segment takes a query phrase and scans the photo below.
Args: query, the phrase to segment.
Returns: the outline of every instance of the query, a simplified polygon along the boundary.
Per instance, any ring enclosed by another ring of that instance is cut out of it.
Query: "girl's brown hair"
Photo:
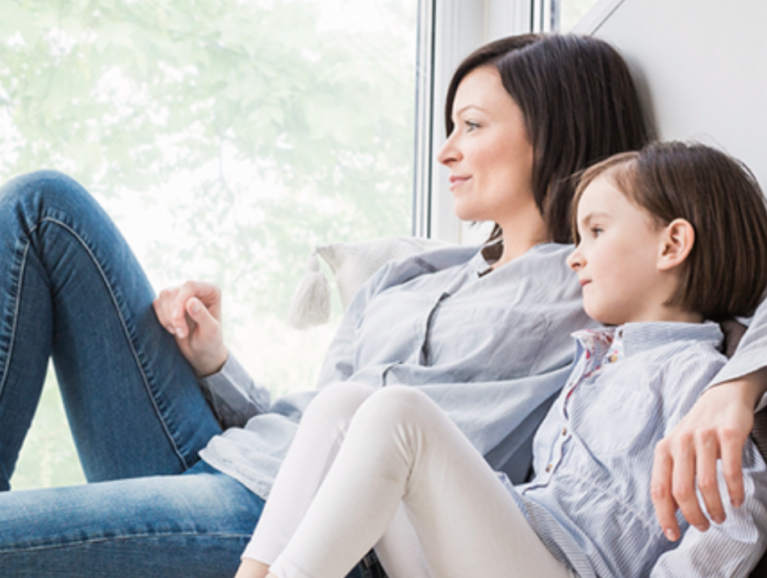
[[[717,321],[733,317],[750,315],[759,303],[767,285],[767,207],[757,180],[746,166],[722,152],[704,145],[670,142],[652,144],[639,151],[616,155],[586,170],[580,179],[573,201],[573,234],[577,243],[576,216],[577,204],[587,186],[599,176],[607,178],[632,202],[646,211],[663,227],[678,217],[687,220],[695,230],[695,243],[684,264],[682,283],[667,304],[677,305]]]
[[[618,152],[639,149],[648,142],[648,133],[633,80],[623,59],[609,44],[594,38],[571,35],[542,35],[528,34],[506,38],[483,46],[464,60],[455,72],[448,89],[445,111],[445,123],[448,136],[453,132],[452,109],[458,86],[465,76],[480,66],[492,66],[498,70],[503,86],[523,112],[527,131],[534,151],[533,184],[535,202],[547,225],[550,241],[568,242],[570,237],[570,208],[575,186],[571,175]],[[502,237],[500,227],[496,225],[490,240]]]

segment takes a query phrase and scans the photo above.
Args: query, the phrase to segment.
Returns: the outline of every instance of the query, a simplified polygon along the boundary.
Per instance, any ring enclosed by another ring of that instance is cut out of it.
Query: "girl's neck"
[[[640,315],[635,319],[628,320],[621,324],[632,322],[670,322],[693,323],[702,323],[704,319],[703,315],[699,313],[685,310],[677,307],[664,305],[660,305],[652,311],[647,311]]]

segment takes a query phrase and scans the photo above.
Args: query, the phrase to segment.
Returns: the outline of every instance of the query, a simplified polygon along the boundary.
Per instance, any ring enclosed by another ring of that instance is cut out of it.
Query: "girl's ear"
[[[659,255],[658,264],[659,269],[663,271],[668,271],[682,264],[688,256],[694,245],[695,239],[695,232],[693,226],[685,219],[679,218],[674,220],[665,227],[662,238],[661,250]]]

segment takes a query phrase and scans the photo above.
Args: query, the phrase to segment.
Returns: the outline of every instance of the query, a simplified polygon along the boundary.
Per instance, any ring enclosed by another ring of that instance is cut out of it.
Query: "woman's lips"
[[[592,280],[583,279],[579,280],[580,286],[583,287],[588,284],[592,282],[590,281]]]
[[[451,190],[472,178],[468,176],[449,176],[450,188]]]

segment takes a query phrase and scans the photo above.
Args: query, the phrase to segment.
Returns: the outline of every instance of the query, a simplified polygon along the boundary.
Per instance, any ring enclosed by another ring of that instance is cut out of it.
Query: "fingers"
[[[179,287],[169,288],[161,291],[153,304],[159,321],[170,333],[180,339],[186,339],[193,328],[189,326],[187,316],[189,303],[192,298],[207,310],[214,319],[220,320],[221,293],[219,287],[209,283],[190,281]]]
[[[706,531],[709,527],[708,519],[701,509],[696,490],[696,453],[695,441],[692,434],[686,433],[677,437],[671,444],[672,453],[674,460],[672,475],[672,490],[674,498],[686,520],[700,531]]]
[[[192,297],[187,301],[186,312],[193,326],[190,330],[190,334],[195,338],[190,340],[189,345],[190,354],[188,359],[199,376],[204,377],[219,372],[228,358],[228,350],[224,344],[220,324],[198,298]]]
[[[176,298],[179,292],[179,288],[171,288],[162,290],[153,302],[153,307],[159,322],[170,333],[175,335],[177,323],[173,315],[175,307]]]
[[[711,519],[718,524],[724,523],[725,513],[721,500],[717,476],[717,459],[719,455],[719,445],[716,432],[710,431],[703,431],[696,438],[695,456],[697,477],[697,485],[706,508]],[[689,521],[688,512],[683,506],[682,513]],[[694,517],[698,512],[689,512]]]
[[[663,440],[656,445],[651,482],[651,495],[657,519],[666,537],[671,541],[675,541],[680,537],[680,532],[676,517],[677,504],[671,491],[672,483],[673,461],[669,448],[668,440]]]
[[[191,297],[184,303],[184,312],[197,327],[193,328],[190,327],[190,332],[194,330],[199,331],[206,336],[219,331],[220,325],[210,312],[197,297]]]
[[[731,504],[736,507],[740,507],[743,503],[744,499],[744,490],[742,468],[742,452],[745,439],[736,432],[726,432],[722,435],[721,450],[721,458],[723,471]]]

